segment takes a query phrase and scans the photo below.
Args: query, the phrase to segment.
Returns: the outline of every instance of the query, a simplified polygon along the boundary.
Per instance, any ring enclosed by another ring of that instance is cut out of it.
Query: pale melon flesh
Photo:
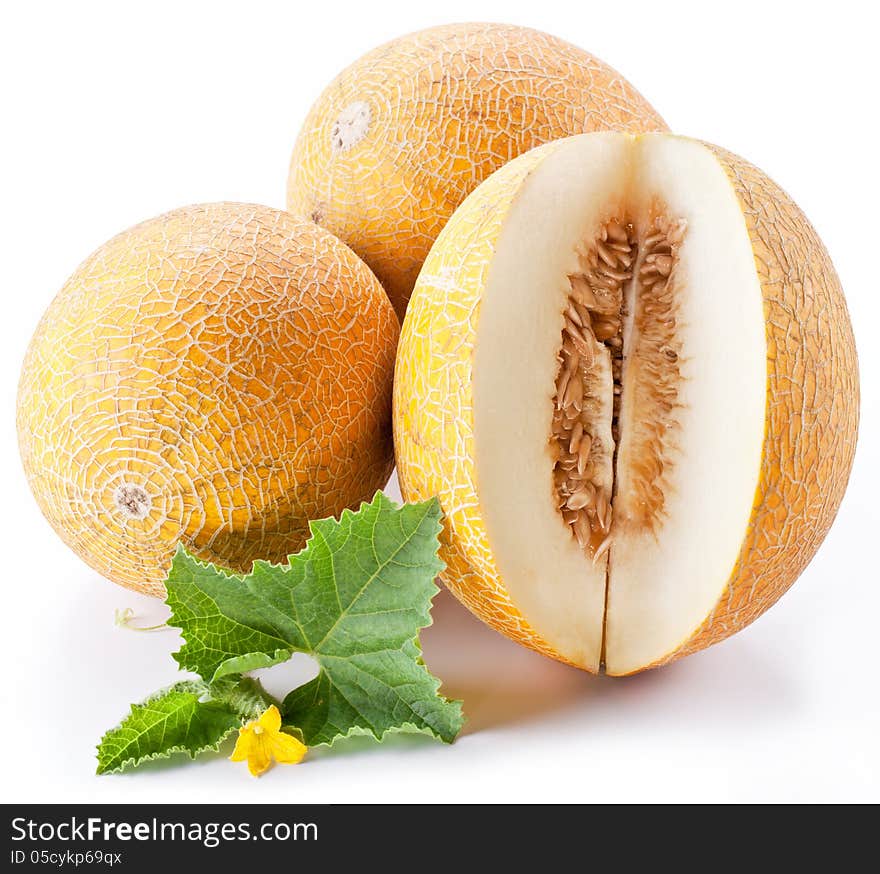
[[[709,149],[697,142],[670,137],[600,134],[570,139],[546,157],[523,182],[499,235],[480,306],[473,364],[474,439],[479,501],[497,567],[513,602],[530,626],[564,659],[594,670],[603,664],[609,674],[627,674],[658,661],[687,641],[715,610],[729,580],[745,536],[759,480],[765,424],[767,352],[761,285],[742,208],[724,171]],[[610,220],[627,229],[634,264],[623,276],[619,340],[599,346],[591,366],[593,475],[612,498],[608,529],[600,549],[575,538],[553,480],[559,453],[552,440],[566,305],[587,252]],[[652,316],[647,304],[651,290],[641,278],[657,221],[677,232],[673,256],[659,255],[672,297],[672,315]],[[613,402],[612,360],[617,353],[618,402]]]

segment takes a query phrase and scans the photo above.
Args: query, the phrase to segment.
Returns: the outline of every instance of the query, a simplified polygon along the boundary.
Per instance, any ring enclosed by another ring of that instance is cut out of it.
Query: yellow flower
[[[271,766],[273,758],[277,763],[294,764],[301,762],[308,748],[296,738],[281,731],[281,715],[276,705],[271,705],[259,718],[241,727],[234,751],[230,757],[231,761],[247,761],[250,772],[253,776],[259,776]]]

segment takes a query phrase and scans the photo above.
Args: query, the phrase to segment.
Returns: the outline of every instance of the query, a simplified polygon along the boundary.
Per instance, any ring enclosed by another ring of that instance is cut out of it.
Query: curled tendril
[[[137,616],[132,608],[115,609],[114,620],[114,624],[119,627],[134,631],[142,631],[149,632],[168,629],[169,627],[166,622],[159,624],[147,626],[134,625]]]

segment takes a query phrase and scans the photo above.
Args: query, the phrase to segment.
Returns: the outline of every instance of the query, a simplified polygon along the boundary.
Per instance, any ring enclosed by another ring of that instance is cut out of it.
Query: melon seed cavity
[[[675,418],[681,374],[681,349],[676,337],[676,266],[685,231],[684,221],[671,221],[656,207],[641,239],[626,217],[610,217],[578,254],[579,271],[571,274],[558,360],[551,440],[555,458],[553,477],[559,515],[586,554],[597,561],[612,543],[612,521],[654,531],[664,514],[664,491],[674,459]],[[624,427],[632,429],[626,436],[630,446],[626,494],[615,495],[617,476],[614,466]],[[627,409],[636,411],[623,425],[620,411],[625,400]]]

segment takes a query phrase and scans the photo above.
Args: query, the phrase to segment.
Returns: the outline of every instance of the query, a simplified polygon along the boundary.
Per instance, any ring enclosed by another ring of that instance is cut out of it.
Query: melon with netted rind
[[[305,545],[309,522],[356,506],[385,484],[393,465],[390,414],[393,362],[400,325],[380,285],[364,264],[329,232],[284,212],[257,205],[219,203],[179,209],[136,226],[105,243],[78,268],[44,314],[26,354],[19,388],[17,421],[21,454],[29,483],[43,513],[62,538],[95,570],[125,586],[159,596],[176,544],[181,541],[198,556],[234,570],[249,571],[254,559],[281,561]]]
[[[667,134],[594,133],[558,141],[524,154],[488,178],[455,212],[425,261],[403,325],[395,379],[394,426],[401,491],[411,501],[438,494],[446,517],[443,547],[446,585],[486,623],[536,650],[589,670],[627,674],[690,654],[741,630],[772,605],[796,579],[823,541],[843,497],[856,445],[859,397],[857,361],[849,317],[836,272],[815,230],[791,199],[760,170],[722,148]]]
[[[313,105],[297,138],[291,159],[287,192],[287,208],[328,228],[358,253],[378,276],[401,318],[424,257],[452,212],[483,179],[511,159],[533,147],[565,136],[598,130],[638,132],[667,129],[662,119],[626,79],[592,54],[556,37],[532,29],[504,24],[472,23],[445,25],[403,36],[371,51],[339,74]]]

